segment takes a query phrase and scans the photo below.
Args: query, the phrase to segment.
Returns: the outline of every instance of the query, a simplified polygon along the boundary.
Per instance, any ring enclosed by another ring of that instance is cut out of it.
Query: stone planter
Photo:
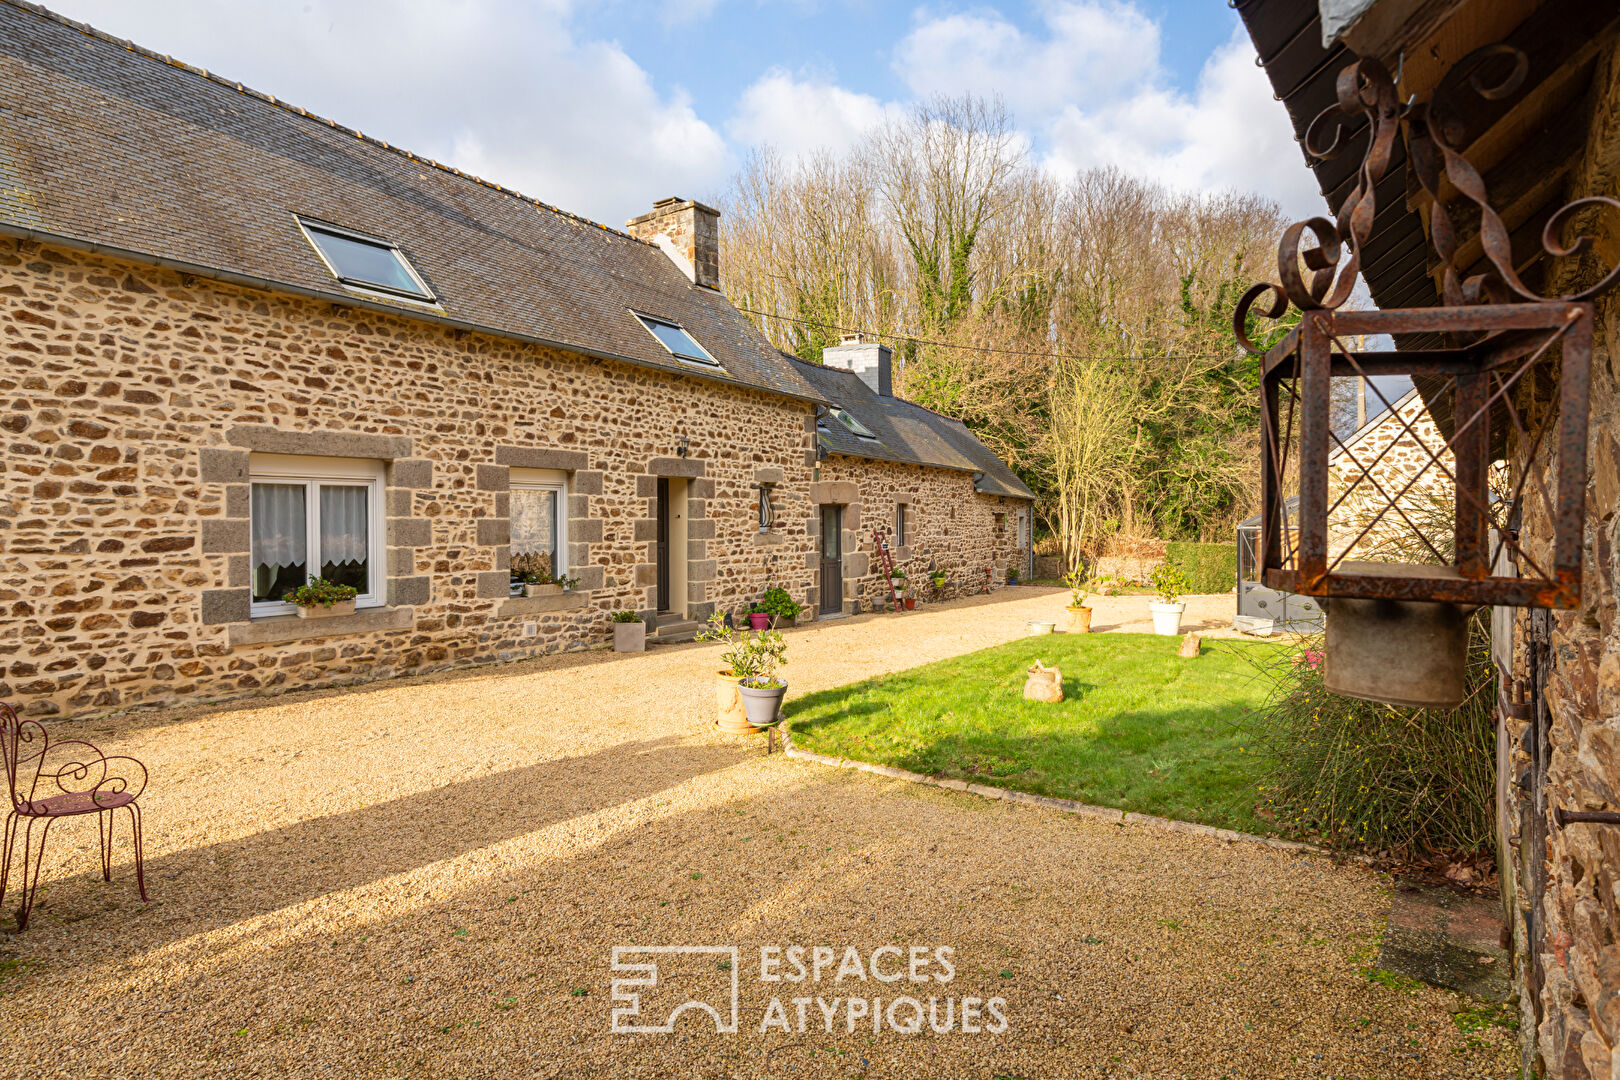
[[[738,691],[742,698],[748,723],[755,728],[764,728],[776,723],[780,716],[780,706],[786,691],[786,686],[762,688],[738,684]]]
[[[646,622],[614,622],[614,651],[618,653],[638,653],[645,652]]]
[[[1066,633],[1084,634],[1089,633],[1093,611],[1089,606],[1066,606],[1067,619],[1063,628]]]
[[[750,734],[756,729],[749,722],[739,685],[741,679],[727,671],[716,672],[716,724],[722,732],[733,734]]]
[[[525,584],[523,588],[525,598],[556,596],[561,595],[564,590],[562,584],[552,583],[550,584]]]
[[[1186,606],[1185,602],[1166,603],[1155,601],[1149,603],[1155,634],[1162,636],[1177,636],[1180,632],[1180,620]]]
[[[355,614],[355,600],[351,599],[327,606],[319,605],[298,606],[297,611],[298,616],[303,619],[318,619],[344,616]]]

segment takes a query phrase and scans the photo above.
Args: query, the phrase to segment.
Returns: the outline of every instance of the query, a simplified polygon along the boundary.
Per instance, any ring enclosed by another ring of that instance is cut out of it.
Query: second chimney
[[[720,289],[718,210],[692,200],[670,197],[656,201],[652,211],[626,222],[626,230],[634,237],[657,244],[695,284],[714,289]]]
[[[843,344],[824,348],[822,354],[823,365],[855,373],[880,397],[892,397],[891,349],[886,346],[875,343],[864,343],[846,338]]]

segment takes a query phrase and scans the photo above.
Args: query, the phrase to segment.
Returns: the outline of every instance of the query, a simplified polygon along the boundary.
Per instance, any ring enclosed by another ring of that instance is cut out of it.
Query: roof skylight
[[[299,223],[306,235],[335,277],[344,284],[397,296],[433,302],[435,297],[396,246],[390,243],[337,227],[300,218]]]
[[[828,407],[828,412],[837,419],[851,432],[860,438],[874,440],[878,437],[867,427],[841,406],[833,405]]]
[[[719,366],[717,361],[685,330],[678,324],[633,312],[636,317],[671,354],[679,360],[713,366]]]

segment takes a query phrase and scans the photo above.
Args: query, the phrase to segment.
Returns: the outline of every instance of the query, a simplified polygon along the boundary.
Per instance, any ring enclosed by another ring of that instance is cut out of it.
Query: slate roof
[[[815,388],[722,294],[694,286],[657,247],[383,143],[217,76],[152,53],[19,0],[0,0],[0,232],[66,242],[172,265],[192,272],[441,321],[585,353],[815,400]],[[336,281],[301,233],[295,213],[396,242],[437,296],[441,310],[360,296]],[[676,362],[630,313],[632,309],[682,324],[723,366],[723,372]]]
[[[981,493],[1033,500],[1034,494],[1001,459],[979,441],[964,424],[922,406],[893,397],[880,397],[855,373],[807,362],[783,353],[825,400],[841,406],[876,435],[876,439],[861,439],[835,418],[827,417],[816,428],[820,444],[827,452],[871,459],[974,472],[976,489]]]

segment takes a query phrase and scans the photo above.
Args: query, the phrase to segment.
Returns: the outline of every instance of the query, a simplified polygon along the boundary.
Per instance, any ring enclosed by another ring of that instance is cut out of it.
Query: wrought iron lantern
[[[1355,187],[1334,219],[1316,218],[1289,226],[1278,245],[1279,284],[1258,284],[1243,295],[1233,319],[1240,343],[1262,361],[1262,529],[1258,552],[1262,580],[1271,588],[1321,598],[1327,611],[1324,679],[1334,693],[1402,705],[1451,707],[1464,700],[1468,613],[1482,605],[1569,608],[1579,605],[1593,309],[1588,301],[1614,284],[1620,266],[1583,292],[1547,300],[1526,288],[1515,271],[1508,231],[1490,204],[1478,173],[1448,140],[1460,129],[1446,99],[1466,86],[1485,100],[1511,95],[1527,71],[1523,53],[1494,45],[1461,60],[1427,103],[1400,103],[1388,72],[1375,60],[1361,59],[1340,72],[1336,104],[1315,118],[1305,134],[1306,151],[1321,159],[1337,153],[1344,128],[1364,115],[1367,146]],[[1442,306],[1399,310],[1345,310],[1374,221],[1374,190],[1385,173],[1397,135],[1405,137],[1408,167],[1432,200],[1429,232],[1443,264]],[[1396,436],[1375,447],[1354,443],[1335,421],[1336,387],[1355,380],[1381,398]],[[1486,271],[1465,278],[1442,184],[1454,204],[1458,193],[1477,208]],[[1545,223],[1541,247],[1552,256],[1574,255],[1590,238],[1563,245],[1561,235],[1573,216],[1603,206],[1620,209],[1614,199],[1588,197],[1563,206]],[[1375,377],[1396,374],[1414,377],[1439,436],[1392,407]],[[1291,304],[1300,311],[1299,323],[1268,350],[1255,345],[1248,333],[1251,317],[1282,319]],[[1546,526],[1551,545],[1522,544],[1509,514]],[[1365,347],[1367,338],[1411,335],[1434,346],[1395,351]],[[1523,464],[1517,476],[1499,465],[1512,438]],[[1536,462],[1548,454],[1556,460],[1550,488]]]

